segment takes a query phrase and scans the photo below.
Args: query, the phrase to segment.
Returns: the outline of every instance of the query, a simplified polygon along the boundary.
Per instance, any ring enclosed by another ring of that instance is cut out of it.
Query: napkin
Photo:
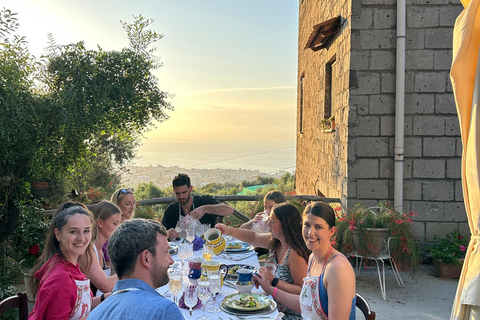
[[[201,250],[203,247],[204,242],[203,241],[200,237],[196,236],[195,237],[193,241],[193,250],[196,251]]]

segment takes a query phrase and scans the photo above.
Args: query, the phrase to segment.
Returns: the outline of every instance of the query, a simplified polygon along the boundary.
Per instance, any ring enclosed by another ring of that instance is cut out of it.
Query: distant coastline
[[[182,168],[178,166],[148,165],[150,166],[127,166],[128,173],[122,174],[122,184],[131,187],[137,187],[140,183],[151,182],[155,185],[161,188],[165,188],[171,186],[172,179],[179,173],[185,173],[189,175],[192,181],[192,185],[197,186],[203,186],[210,183],[240,182],[246,180],[254,180],[259,176],[265,176],[279,178],[288,171],[280,171],[273,173],[265,173],[258,170],[240,169],[224,169],[220,168],[208,169],[186,168]]]

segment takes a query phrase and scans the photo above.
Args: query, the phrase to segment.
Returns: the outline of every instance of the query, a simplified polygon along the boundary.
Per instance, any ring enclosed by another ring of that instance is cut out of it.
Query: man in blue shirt
[[[118,320],[125,319],[152,319],[175,320],[184,318],[180,310],[176,304],[160,295],[154,288],[162,286],[169,282],[167,271],[169,266],[174,262],[169,253],[169,245],[167,241],[167,233],[164,227],[156,221],[141,219],[134,219],[123,222],[114,232],[109,240],[108,249],[111,261],[120,280],[116,283],[111,295],[93,310],[88,318],[89,320],[104,319]]]

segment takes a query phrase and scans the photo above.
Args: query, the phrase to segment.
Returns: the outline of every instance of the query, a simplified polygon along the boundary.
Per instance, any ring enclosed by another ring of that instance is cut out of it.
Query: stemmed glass
[[[190,243],[192,243],[195,238],[196,227],[190,227],[186,229],[186,240]]]
[[[198,298],[201,300],[203,313],[205,314],[205,306],[208,300],[210,299],[211,295],[210,286],[210,282],[207,274],[204,275],[203,274],[199,280],[198,278],[198,284],[197,288],[198,292]],[[201,317],[197,319],[200,320],[206,320],[210,319],[210,318],[204,315]]]
[[[193,248],[193,243],[185,243],[184,246],[185,244],[186,252],[186,257],[187,259],[193,257],[194,253]]]
[[[212,271],[208,270],[208,276],[210,284],[210,290],[212,294],[213,298],[213,307],[208,309],[208,312],[216,313],[217,312],[221,312],[219,311],[221,310],[216,307],[216,295],[221,289],[221,275],[220,271],[214,270],[216,271]]]
[[[179,237],[180,235],[180,234],[183,230],[182,222],[181,221],[177,221],[175,228],[175,231],[179,233]]]
[[[187,244],[183,243],[179,243],[178,245],[178,249],[177,254],[178,256],[181,260],[181,268],[183,271],[184,267],[184,260],[188,257],[187,254],[188,254],[187,249]]]
[[[198,302],[197,293],[197,286],[193,285],[186,285],[184,289],[185,293],[184,297],[184,301],[185,305],[189,308],[190,319],[192,319],[192,310]]]
[[[173,295],[174,303],[177,303],[177,296],[182,290],[182,271],[178,269],[171,269],[169,272],[169,289],[172,295]]]

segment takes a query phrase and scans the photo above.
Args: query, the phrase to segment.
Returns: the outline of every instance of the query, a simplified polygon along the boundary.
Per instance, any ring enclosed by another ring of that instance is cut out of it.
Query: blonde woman
[[[122,222],[129,219],[133,217],[136,204],[134,190],[133,188],[122,188],[115,191],[111,197],[110,201],[117,205],[122,211]]]

